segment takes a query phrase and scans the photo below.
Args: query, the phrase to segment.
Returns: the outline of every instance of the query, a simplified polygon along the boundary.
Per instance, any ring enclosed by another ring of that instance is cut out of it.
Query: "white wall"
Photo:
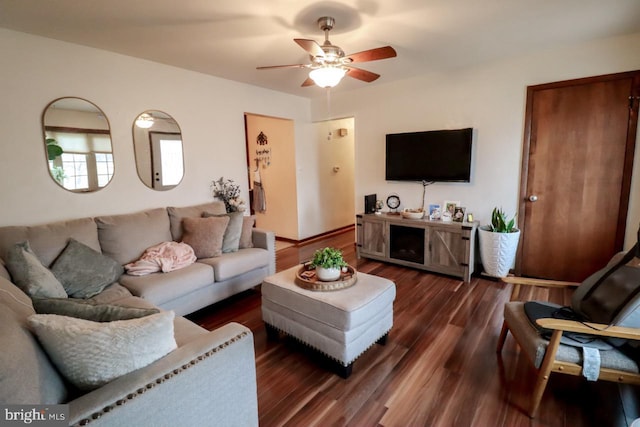
[[[244,126],[244,112],[291,118],[296,122],[296,140],[303,141],[311,139],[310,116],[310,102],[306,99],[108,52],[7,30],[0,29],[0,95],[0,127],[2,131],[0,165],[0,225],[32,224],[93,215],[125,213],[160,206],[182,206],[211,200],[209,185],[211,181],[220,177],[232,178],[243,186],[244,197],[248,199]],[[115,166],[113,181],[105,188],[92,194],[74,194],[59,187],[49,176],[44,155],[41,116],[46,105],[54,99],[66,96],[76,96],[92,101],[107,115],[111,126]],[[132,124],[138,113],[150,109],[161,110],[173,116],[181,127],[184,144],[185,175],[181,184],[173,190],[160,192],[147,188],[137,177],[132,138]]]
[[[356,128],[356,209],[362,212],[364,194],[376,193],[383,201],[389,193],[399,193],[404,207],[421,207],[422,187],[420,183],[386,182],[384,178],[384,156],[385,134],[389,133],[470,127],[475,128],[472,176],[471,183],[440,183],[427,187],[426,204],[458,199],[481,223],[487,223],[493,206],[502,206],[509,214],[517,211],[526,95],[526,86],[569,79],[640,69],[640,33],[628,36],[557,48],[464,69],[450,70],[441,74],[426,75],[399,82],[384,84],[384,76],[377,82],[356,91],[332,93],[331,110],[335,117],[354,116]],[[637,153],[630,204],[626,247],[633,245],[640,218],[640,154]],[[312,102],[312,117],[323,118],[326,100],[318,98]],[[640,153],[640,142],[635,151]]]
[[[305,219],[300,222],[300,234],[305,238],[341,228],[355,223],[355,216],[356,212],[354,203],[355,181],[355,152],[354,121],[352,117],[313,123],[315,139],[304,147],[305,161],[312,160],[298,175],[298,179],[306,184],[309,189],[307,193],[299,193],[299,197],[306,202],[303,204],[304,214],[300,217]],[[346,129],[347,135],[340,136],[339,129]]]

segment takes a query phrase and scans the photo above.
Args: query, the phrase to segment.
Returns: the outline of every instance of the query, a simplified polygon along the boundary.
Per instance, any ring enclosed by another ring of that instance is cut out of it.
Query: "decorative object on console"
[[[398,195],[396,194],[392,194],[387,197],[386,203],[389,208],[390,209],[394,211],[388,213],[392,214],[398,214],[397,210],[400,207],[401,201]]]
[[[429,211],[429,219],[432,220],[440,220],[442,215],[441,208],[442,207],[438,204],[431,204],[430,203],[428,213]]]
[[[213,181],[210,186],[211,188],[213,197],[220,199],[224,202],[227,212],[234,212],[239,211],[241,212],[245,210],[245,202],[240,196],[241,193],[240,186],[231,179],[225,179],[222,177],[217,180]]]
[[[384,202],[381,200],[376,200],[375,207],[375,211],[374,213],[379,215],[384,206]]]
[[[456,206],[460,206],[460,201],[453,201],[445,200],[443,205],[443,209],[441,217],[442,221],[446,222],[450,222],[453,221]]]
[[[348,265],[344,260],[342,252],[337,249],[329,247],[324,248],[315,251],[312,259],[311,266],[316,268],[316,274],[318,279],[322,281],[334,281],[340,278],[340,274],[342,269]]]
[[[456,222],[464,222],[466,208],[464,207],[456,206],[454,212],[454,216],[453,214],[452,220]]]
[[[375,213],[376,210],[376,206],[377,194],[370,194],[364,196],[365,213],[372,214],[370,213]]]
[[[419,219],[423,218],[424,214],[424,210],[421,208],[413,209],[405,208],[401,213],[401,214],[403,218],[412,219]]]
[[[493,208],[491,223],[488,225],[479,227],[480,251],[482,264],[486,274],[495,277],[506,277],[515,259],[520,234],[520,230],[515,227],[515,216],[509,220],[503,209]]]

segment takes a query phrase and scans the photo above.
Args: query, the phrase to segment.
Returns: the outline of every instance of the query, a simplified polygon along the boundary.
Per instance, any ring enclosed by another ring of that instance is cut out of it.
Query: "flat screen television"
[[[470,182],[471,168],[472,128],[451,130],[443,130],[390,134],[386,134],[386,160],[385,179],[389,181],[422,181],[445,182]]]

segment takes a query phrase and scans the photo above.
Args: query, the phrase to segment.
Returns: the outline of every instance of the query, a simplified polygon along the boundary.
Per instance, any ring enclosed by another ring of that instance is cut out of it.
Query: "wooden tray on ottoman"
[[[295,284],[301,288],[313,291],[331,291],[343,289],[353,286],[357,280],[356,270],[352,266],[347,266],[347,272],[342,272],[338,281],[322,281],[318,279],[313,268],[306,264],[301,267],[296,273]]]

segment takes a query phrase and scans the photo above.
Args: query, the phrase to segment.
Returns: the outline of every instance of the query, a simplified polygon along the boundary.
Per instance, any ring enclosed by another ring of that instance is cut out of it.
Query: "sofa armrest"
[[[275,232],[254,228],[252,231],[252,240],[254,247],[261,248],[268,250],[270,255],[269,262],[269,275],[275,274],[276,270],[275,239]]]
[[[237,323],[230,323],[195,339],[150,365],[119,378],[70,402],[69,407],[69,425],[111,426],[120,425],[188,426],[211,425],[258,425],[257,393],[253,336],[249,329]]]

